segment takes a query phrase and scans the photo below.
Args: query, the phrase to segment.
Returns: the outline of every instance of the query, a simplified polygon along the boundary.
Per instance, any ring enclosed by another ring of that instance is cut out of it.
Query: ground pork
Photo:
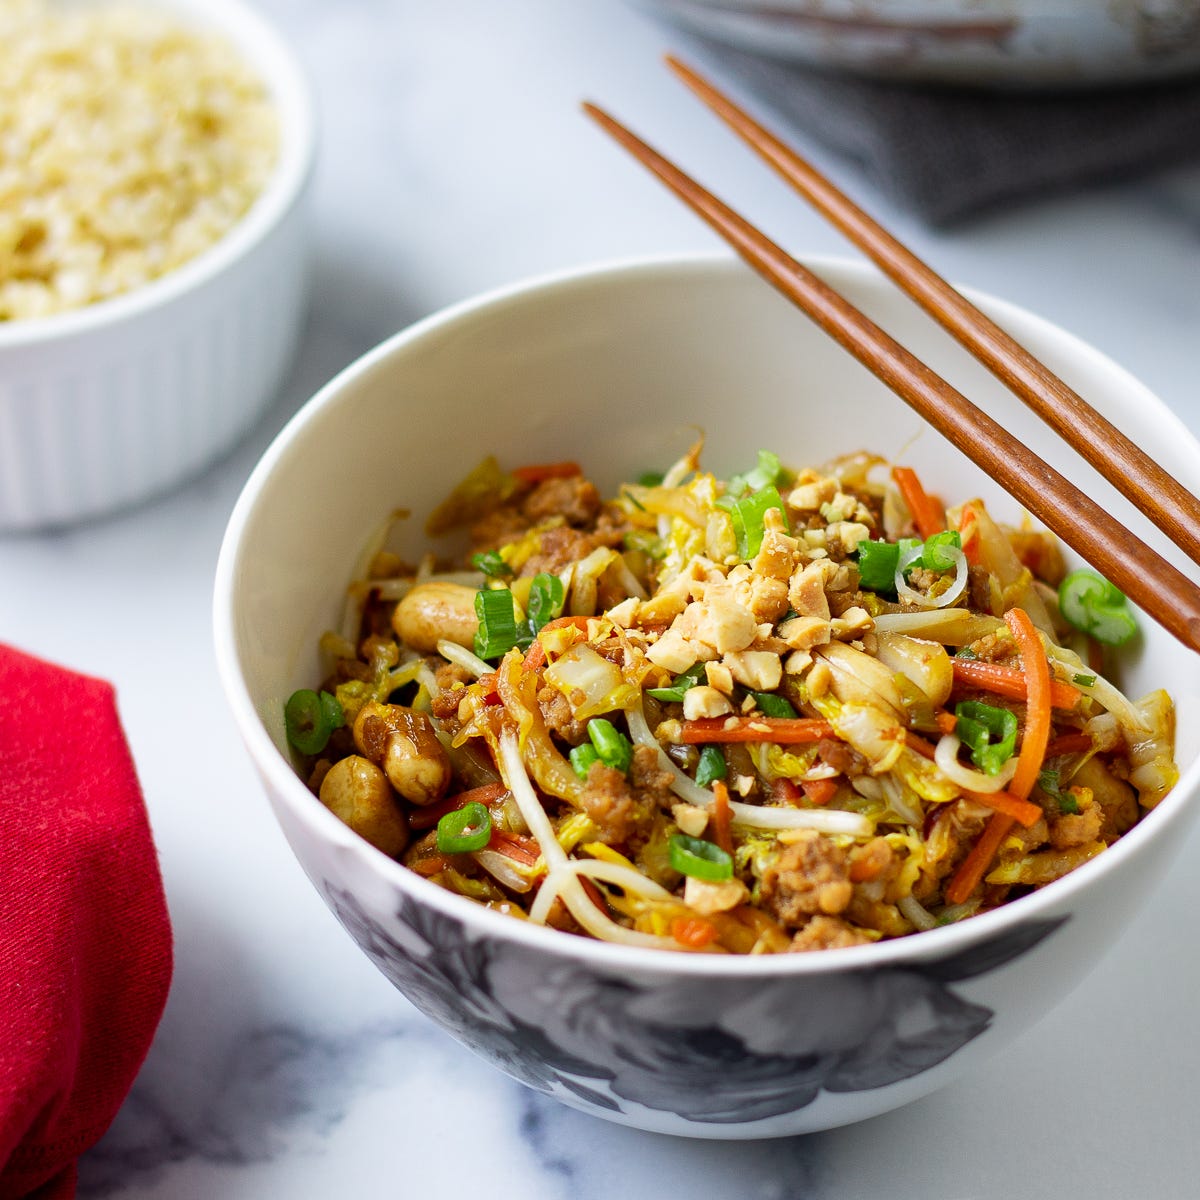
[[[463,686],[472,680],[470,673],[460,666],[443,660],[436,668],[434,674],[439,689],[432,699],[431,708],[433,715],[440,720],[447,720],[456,716],[459,704],[463,694]]]
[[[785,926],[798,927],[810,916],[817,914],[833,915],[843,911],[852,899],[853,885],[849,882],[847,856],[842,849],[819,833],[804,830],[794,842],[786,846],[764,870],[761,882],[761,891],[764,904]]]
[[[849,778],[860,775],[867,769],[867,759],[847,743],[836,739],[821,739],[818,745],[818,758]]]
[[[660,764],[658,750],[651,746],[639,745],[634,747],[629,775],[630,780],[635,790],[659,808],[668,808],[676,799],[670,789],[674,776]]]
[[[492,550],[518,540],[531,528],[531,524],[518,509],[509,505],[503,505],[492,510],[470,526],[470,537],[473,550],[478,551]]]
[[[594,484],[583,477],[578,475],[565,478],[551,478],[538,483],[520,502],[521,512],[533,525],[560,515],[570,526],[581,527],[592,525],[601,509],[602,499]]]
[[[544,720],[549,731],[574,746],[578,745],[586,739],[586,722],[582,722],[575,718],[571,703],[561,691],[552,685],[546,684],[537,692],[537,701]]]
[[[793,938],[788,949],[791,953],[840,948],[869,943],[874,940],[866,931],[858,929],[840,917],[825,915],[816,915],[800,928]]]
[[[559,575],[569,564],[582,559],[601,546],[611,544],[603,537],[578,530],[566,525],[559,525],[543,530],[538,537],[538,549],[521,565],[520,576],[532,577],[542,572]]]
[[[1066,849],[1087,844],[1098,840],[1104,823],[1105,814],[1101,806],[1094,803],[1078,814],[1062,814],[1050,824],[1049,835],[1050,844],[1056,849]]]
[[[597,761],[590,769],[586,787],[580,799],[580,806],[598,827],[598,840],[609,845],[624,845],[641,843],[648,837],[657,807],[647,792],[636,793],[622,772]]]

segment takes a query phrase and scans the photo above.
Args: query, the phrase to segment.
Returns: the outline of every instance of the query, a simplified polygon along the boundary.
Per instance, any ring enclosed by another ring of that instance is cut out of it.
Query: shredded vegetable
[[[768,447],[726,479],[703,470],[699,441],[668,467],[603,497],[576,462],[544,462],[507,469],[491,458],[472,470],[427,523],[428,534],[454,533],[466,553],[440,561],[426,549],[416,570],[378,543],[349,591],[360,607],[357,626],[322,638],[326,678],[287,701],[284,725],[297,762],[321,800],[362,835],[433,884],[545,926],[620,944],[687,953],[774,953],[866,944],[963,920],[1058,879],[1108,847],[1174,785],[1173,707],[1164,692],[1133,699],[1075,651],[1079,630],[1115,646],[1127,636],[1125,599],[1094,573],[1067,574],[1050,534],[1000,526],[979,497],[947,512],[914,470],[864,455],[796,470]]]

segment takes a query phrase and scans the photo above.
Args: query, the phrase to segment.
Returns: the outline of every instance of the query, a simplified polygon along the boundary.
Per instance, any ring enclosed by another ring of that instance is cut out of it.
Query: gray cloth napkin
[[[1159,168],[1200,160],[1200,80],[1084,93],[1033,94],[908,85],[829,74],[690,38],[714,82],[739,83],[746,93],[760,98],[791,125],[852,160],[892,199],[932,225],[948,226],[989,210],[1093,184],[1130,179]]]

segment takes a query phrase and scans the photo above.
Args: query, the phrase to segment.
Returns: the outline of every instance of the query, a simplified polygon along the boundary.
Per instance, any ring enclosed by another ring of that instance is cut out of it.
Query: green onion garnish
[[[324,749],[333,731],[345,724],[344,710],[336,697],[327,692],[318,693],[308,688],[295,691],[285,704],[284,713],[285,728],[287,739],[297,750],[306,755],[318,754]]]
[[[472,563],[486,576],[490,578],[498,578],[509,577],[513,575],[513,569],[497,550],[473,554],[471,558]]]
[[[1080,687],[1091,687],[1095,685],[1097,678],[1094,674],[1087,674],[1077,673],[1072,676],[1072,680],[1074,684]]]
[[[669,859],[671,867],[682,874],[704,880],[718,882],[730,879],[733,874],[733,860],[729,854],[713,843],[680,833],[672,836],[669,841]]]
[[[794,718],[798,715],[792,704],[784,697],[774,693],[753,692],[752,695],[760,712],[766,717]]]
[[[590,720],[587,727],[589,737],[601,761],[606,765],[624,773],[628,771],[632,760],[632,742],[605,718],[596,717]]]
[[[914,566],[918,565],[930,570],[939,571],[948,570],[956,566],[957,558],[946,553],[946,548],[950,547],[961,551],[961,535],[958,530],[946,530],[932,535],[924,541],[920,558]]]
[[[545,624],[561,615],[564,602],[564,587],[562,581],[558,576],[547,573],[539,573],[533,579],[527,605],[527,612],[530,632],[534,637]]]
[[[1061,814],[1076,815],[1080,813],[1079,805],[1075,796],[1062,790],[1059,772],[1051,767],[1038,772],[1038,785],[1044,792],[1054,800]]]
[[[997,775],[1015,751],[1018,724],[1016,716],[1012,711],[976,701],[963,701],[956,704],[955,713],[957,719],[954,731],[971,753],[972,760],[979,769],[990,775]]]
[[[460,809],[447,813],[439,820],[436,831],[437,850],[445,854],[466,853],[481,850],[487,846],[491,838],[492,822],[488,809],[479,801],[472,801]]]
[[[594,745],[587,741],[569,751],[569,761],[576,774],[582,781],[586,782],[592,765],[601,759]]]
[[[662,486],[665,477],[663,472],[659,471],[649,471],[643,473],[639,476],[637,481],[640,486],[647,487],[658,487]]]
[[[860,586],[867,590],[879,592],[893,592],[895,587],[895,575],[899,560],[900,548],[898,544],[885,541],[865,540],[857,545]]]
[[[956,558],[947,553],[947,547],[961,549],[961,534],[956,530],[946,530],[933,535],[923,542],[914,538],[905,538],[895,542],[864,540],[857,546],[860,583],[864,589],[879,592],[894,592],[896,572],[902,556],[921,546],[921,554],[907,563],[905,571],[921,567],[937,571],[949,570],[956,565]]]
[[[969,646],[962,646],[956,652],[954,657],[970,660],[977,660],[978,656],[974,650]]]
[[[737,541],[739,557],[746,560],[754,558],[760,550],[765,531],[764,520],[766,512],[771,509],[777,509],[783,514],[785,530],[788,526],[783,499],[775,485],[770,485],[734,502],[731,511]]]
[[[486,660],[500,657],[518,644],[518,631],[515,615],[514,599],[511,591],[505,587],[477,591],[475,598],[475,609],[479,624],[474,640],[474,649],[477,656]]]
[[[669,687],[647,689],[647,694],[663,702],[673,702],[682,703],[685,693],[689,688],[697,685],[705,675],[703,664],[696,664],[695,666],[677,676]]]
[[[1116,646],[1126,642],[1137,632],[1137,625],[1124,594],[1114,585],[1093,571],[1083,569],[1072,572],[1061,583],[1059,589],[1059,607],[1063,616],[1071,625],[1102,643]]]
[[[703,747],[701,751],[695,774],[695,783],[701,787],[707,787],[717,780],[727,778],[727,764],[722,750],[716,745],[711,744]]]
[[[736,498],[758,491],[772,485],[777,485],[783,480],[784,472],[779,456],[770,451],[759,449],[756,466],[744,474],[731,477],[727,483],[726,494]]]

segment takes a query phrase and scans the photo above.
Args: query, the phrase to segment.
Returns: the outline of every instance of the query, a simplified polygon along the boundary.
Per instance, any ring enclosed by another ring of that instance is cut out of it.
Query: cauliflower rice
[[[141,286],[188,261],[216,242],[246,213],[270,176],[278,151],[277,116],[264,84],[220,35],[184,26],[170,15],[131,5],[67,7],[38,0],[0,0],[0,320],[40,317],[100,301]]]

